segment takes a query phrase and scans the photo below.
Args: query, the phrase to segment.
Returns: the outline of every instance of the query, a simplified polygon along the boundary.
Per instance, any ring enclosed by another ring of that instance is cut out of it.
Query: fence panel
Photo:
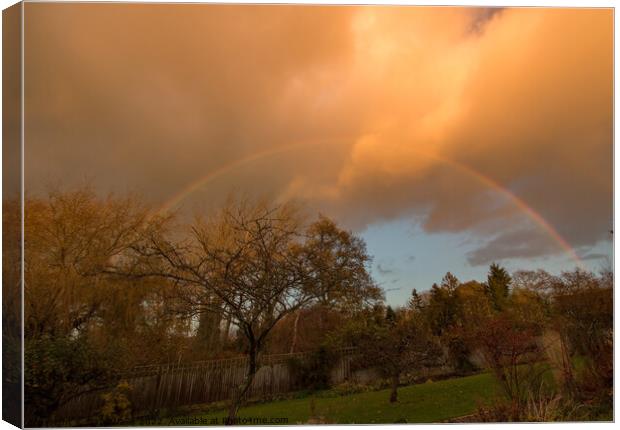
[[[247,365],[247,357],[239,357],[228,359],[204,361],[178,365],[171,364],[147,366],[140,366],[121,376],[131,387],[129,398],[134,414],[149,413],[159,410],[194,404],[198,404],[229,400],[232,396],[233,389],[243,381]],[[299,385],[297,375],[293,375],[288,361],[294,358],[301,360],[308,359],[313,352],[270,355],[263,356],[260,361],[260,367],[246,397],[266,399],[292,391]],[[114,387],[107,389],[78,396],[63,407],[55,416],[58,421],[86,419],[96,415],[104,405],[102,395]],[[346,348],[339,351],[339,357],[332,370],[330,380],[333,385],[351,378],[351,358],[354,352],[353,348]]]

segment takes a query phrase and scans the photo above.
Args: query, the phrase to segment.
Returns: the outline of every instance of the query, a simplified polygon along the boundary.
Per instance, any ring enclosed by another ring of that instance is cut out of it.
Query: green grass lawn
[[[405,423],[427,423],[438,422],[469,414],[475,411],[478,401],[483,401],[495,396],[497,387],[492,375],[484,373],[471,376],[408,386],[399,388],[399,401],[393,404],[389,404],[389,390],[367,392],[345,396],[329,396],[324,392],[302,398],[250,405],[240,410],[238,418],[261,418],[265,419],[288,418],[288,424],[307,423],[310,417],[323,416],[326,423]],[[192,424],[191,420],[199,419],[199,423],[194,420],[194,425],[221,424],[226,414],[225,409],[204,414],[194,413],[190,415],[162,419],[159,425],[177,425]]]

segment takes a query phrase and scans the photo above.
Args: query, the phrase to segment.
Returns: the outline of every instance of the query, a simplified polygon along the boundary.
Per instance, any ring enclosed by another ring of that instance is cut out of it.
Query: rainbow
[[[161,214],[169,212],[181,203],[187,197],[201,188],[209,182],[238,168],[252,163],[261,159],[288,152],[311,147],[311,146],[318,147],[332,141],[323,141],[318,143],[306,143],[306,142],[291,144],[268,149],[233,161],[198,178],[187,185],[178,193],[174,195],[163,203],[156,212],[156,214]]]
[[[474,169],[467,165],[434,153],[430,153],[422,151],[417,151],[421,155],[430,159],[454,168],[467,175],[474,178],[487,187],[506,197],[523,213],[544,231],[576,264],[580,268],[584,268],[584,264],[573,248],[547,220],[513,192],[490,177]],[[166,201],[156,210],[155,214],[160,215],[169,212],[177,206],[186,198],[213,180],[238,168],[252,163],[261,159],[288,152],[320,145],[329,142],[319,143],[298,143],[272,148],[235,160],[196,179]]]
[[[555,241],[581,269],[585,268],[583,262],[579,257],[573,248],[561,235],[541,214],[536,211],[523,200],[506,187],[502,185],[490,177],[483,174],[467,165],[448,158],[443,157],[436,154],[422,153],[427,157],[450,166],[476,179],[489,188],[508,198],[516,207],[547,233],[549,237]]]

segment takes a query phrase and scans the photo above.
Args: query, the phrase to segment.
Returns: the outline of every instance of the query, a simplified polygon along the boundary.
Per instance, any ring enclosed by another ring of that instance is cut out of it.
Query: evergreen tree
[[[412,310],[416,311],[420,311],[423,307],[422,299],[420,295],[418,294],[417,289],[414,288],[412,292],[410,300],[408,302],[408,307]]]
[[[452,274],[453,273],[447,272],[445,276],[443,278],[441,284],[441,286],[447,290],[449,294],[453,294],[460,283],[457,277]]]
[[[433,284],[430,294],[430,299],[427,308],[432,330],[435,335],[442,335],[455,321],[459,311],[459,306],[458,297],[456,291],[461,282],[455,276],[448,272],[443,278],[440,286]]]
[[[506,269],[493,262],[490,267],[485,287],[485,291],[489,298],[495,310],[501,310],[504,306],[510,291],[510,285],[512,280]]]
[[[394,325],[396,321],[396,314],[394,310],[393,310],[391,306],[388,306],[386,310],[386,314],[385,318],[386,322],[390,325]]]

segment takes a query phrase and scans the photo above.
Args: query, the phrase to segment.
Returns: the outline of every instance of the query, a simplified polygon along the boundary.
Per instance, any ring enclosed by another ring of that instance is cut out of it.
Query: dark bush
[[[307,357],[301,358],[291,358],[288,363],[292,374],[296,379],[296,384],[298,387],[310,390],[316,390],[327,389],[330,384],[330,375],[333,365],[337,358],[337,354],[325,347],[322,347]]]
[[[113,366],[100,351],[95,351],[87,341],[79,338],[73,339],[44,337],[37,339],[28,339],[25,344],[25,360],[24,387],[26,412],[25,419],[26,426],[39,426],[51,424],[54,419],[54,413],[62,406],[74,398],[84,393],[102,388],[113,382],[115,370]]]

